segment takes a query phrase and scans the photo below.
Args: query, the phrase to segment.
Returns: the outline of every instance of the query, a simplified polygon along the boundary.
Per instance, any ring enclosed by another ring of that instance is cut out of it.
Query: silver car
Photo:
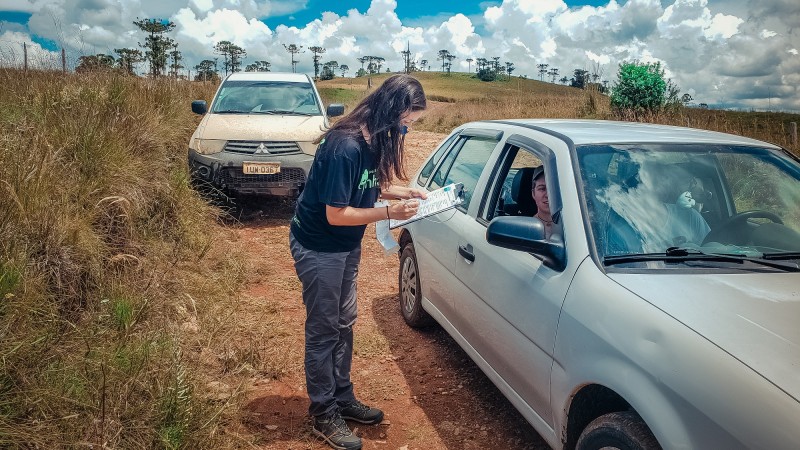
[[[736,136],[687,128],[617,122],[565,120],[476,121],[459,127],[433,152],[411,183],[431,190],[453,183],[464,183],[464,197],[461,206],[406,225],[400,234],[400,309],[407,323],[417,328],[438,321],[553,448],[618,449],[800,449],[800,163],[796,157],[772,144]],[[531,196],[531,176],[542,165],[553,224],[548,238]]]

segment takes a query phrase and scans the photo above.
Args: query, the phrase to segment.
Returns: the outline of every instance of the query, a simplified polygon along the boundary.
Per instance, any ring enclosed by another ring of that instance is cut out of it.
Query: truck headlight
[[[199,153],[204,155],[213,154],[221,152],[224,148],[227,141],[226,140],[210,139],[193,139],[193,149]]]

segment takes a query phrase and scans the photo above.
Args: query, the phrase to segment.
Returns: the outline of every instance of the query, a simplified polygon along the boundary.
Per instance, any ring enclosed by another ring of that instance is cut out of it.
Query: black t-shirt
[[[348,252],[358,247],[363,237],[366,225],[350,226],[333,226],[328,223],[326,213],[326,205],[338,207],[372,208],[380,195],[376,161],[366,141],[362,136],[352,137],[341,131],[334,131],[329,133],[319,146],[304,189],[297,202],[296,210],[291,225],[291,230],[297,240],[307,249],[323,252]]]

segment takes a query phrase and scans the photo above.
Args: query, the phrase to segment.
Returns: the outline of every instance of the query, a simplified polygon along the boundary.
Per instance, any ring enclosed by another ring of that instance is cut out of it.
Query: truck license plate
[[[265,175],[280,173],[280,162],[243,162],[243,174]]]

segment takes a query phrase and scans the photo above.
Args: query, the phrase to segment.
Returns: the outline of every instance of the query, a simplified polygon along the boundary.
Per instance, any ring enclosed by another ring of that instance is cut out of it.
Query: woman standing
[[[393,179],[406,180],[403,162],[404,134],[426,109],[426,99],[420,82],[409,75],[396,75],[387,79],[381,86],[368,96],[347,116],[335,124],[322,138],[304,190],[298,200],[290,231],[290,246],[298,276],[303,286],[303,301],[306,307],[305,340],[305,367],[307,390],[311,403],[308,411],[314,418],[313,431],[335,449],[361,449],[361,439],[352,433],[343,419],[354,420],[368,425],[382,422],[383,412],[356,400],[350,378],[353,344],[353,326],[357,317],[356,282],[361,253],[361,242],[367,224],[387,219],[408,219],[417,212],[419,198],[426,198],[423,191],[391,184]],[[383,207],[374,206],[379,197],[406,200]]]

